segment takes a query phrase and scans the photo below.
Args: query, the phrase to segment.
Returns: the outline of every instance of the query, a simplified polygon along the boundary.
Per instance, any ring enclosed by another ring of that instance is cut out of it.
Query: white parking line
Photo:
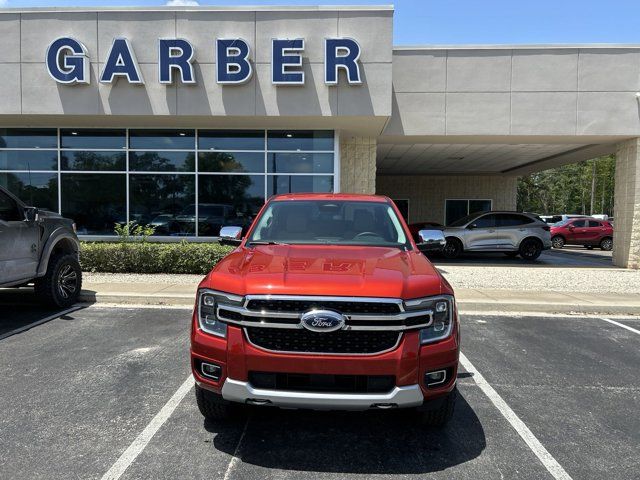
[[[48,322],[62,316],[80,309],[84,306],[75,306],[70,308],[49,316],[26,325],[0,335],[0,340],[22,332],[30,329],[37,326]]]
[[[230,476],[238,462],[240,461],[239,454],[242,442],[248,427],[249,417],[247,417],[244,427],[231,459],[227,467],[223,480],[229,480]]]
[[[190,375],[145,428],[122,454],[106,473],[102,476],[102,480],[118,480],[121,476],[148,444],[153,437],[171,415],[182,400],[194,385],[193,377]]]
[[[607,322],[618,326],[628,330],[639,335],[640,335],[640,330],[635,329],[631,327],[616,321],[606,318],[600,318],[603,320]]]
[[[460,363],[468,372],[473,374],[472,377],[475,382],[521,437],[553,477],[559,480],[571,480],[571,478],[563,468],[545,448],[525,424],[485,379],[462,352],[460,354]]]

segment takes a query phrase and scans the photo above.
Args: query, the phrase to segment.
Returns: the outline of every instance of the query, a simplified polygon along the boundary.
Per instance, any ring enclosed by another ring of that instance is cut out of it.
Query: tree
[[[579,214],[591,214],[602,213],[612,216],[614,207],[613,202],[615,159],[614,155],[610,155],[590,160],[566,165],[553,169],[542,171],[518,179],[517,204],[519,210],[533,212],[546,215],[570,213]]]

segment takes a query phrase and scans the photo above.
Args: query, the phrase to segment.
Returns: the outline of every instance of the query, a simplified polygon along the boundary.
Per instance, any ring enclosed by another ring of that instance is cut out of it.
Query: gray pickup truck
[[[72,220],[64,218],[59,214],[27,206],[20,200],[5,189],[0,186],[0,287],[8,287],[23,286],[33,282],[37,294],[44,302],[57,307],[68,307],[77,301],[82,286],[82,274],[79,262],[79,243]]]

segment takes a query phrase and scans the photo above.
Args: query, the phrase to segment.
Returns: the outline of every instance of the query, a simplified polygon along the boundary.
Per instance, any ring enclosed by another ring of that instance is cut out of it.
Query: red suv
[[[291,194],[272,197],[265,205],[242,240],[240,227],[224,227],[220,236],[239,246],[217,264],[199,285],[193,317],[191,339],[191,364],[196,383],[196,398],[201,414],[210,419],[224,417],[238,404],[326,410],[357,410],[403,408],[414,408],[428,425],[443,425],[453,415],[460,342],[458,316],[452,288],[418,248],[396,206],[389,198],[369,195],[324,194]],[[444,246],[445,240],[441,231],[422,230],[420,244]]]
[[[608,222],[590,218],[576,218],[565,220],[552,225],[551,228],[552,246],[555,248],[561,248],[565,245],[583,245],[588,248],[599,247],[603,250],[610,251],[613,247],[613,226]]]

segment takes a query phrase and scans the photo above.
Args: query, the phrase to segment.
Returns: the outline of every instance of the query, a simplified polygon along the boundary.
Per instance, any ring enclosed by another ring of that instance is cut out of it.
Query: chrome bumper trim
[[[222,389],[222,395],[225,400],[243,403],[263,404],[286,408],[299,408],[319,410],[366,410],[372,408],[388,408],[394,406],[402,408],[420,406],[423,402],[423,396],[419,385],[396,387],[388,393],[362,394],[328,393],[290,391],[261,389],[254,388],[247,382],[227,378]]]

